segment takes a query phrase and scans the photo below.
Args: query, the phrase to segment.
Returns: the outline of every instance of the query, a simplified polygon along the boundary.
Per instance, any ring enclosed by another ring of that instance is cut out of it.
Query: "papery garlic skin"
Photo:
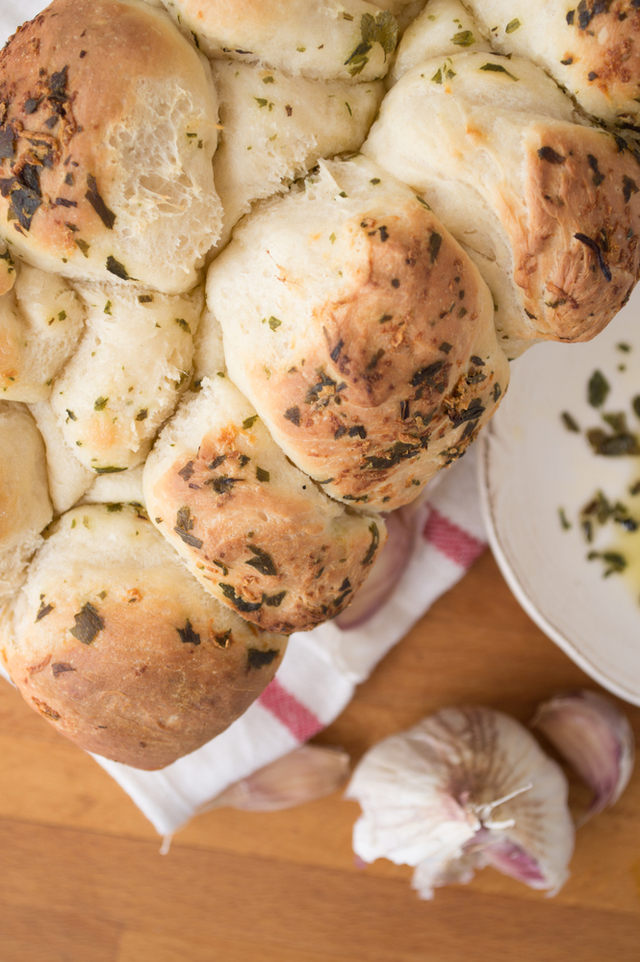
[[[369,751],[357,766],[347,790],[347,797],[358,801],[364,811],[354,828],[353,842],[355,853],[367,862],[383,856],[395,862],[418,866],[413,883],[422,897],[429,898],[436,886],[471,880],[474,870],[489,864],[535,888],[558,891],[568,876],[568,864],[573,851],[574,830],[567,804],[567,781],[559,766],[545,755],[529,732],[515,720],[487,707],[444,708],[404,733],[390,737]]]
[[[633,732],[625,715],[613,702],[598,693],[587,689],[558,694],[540,706],[531,724],[541,731],[594,793],[589,809],[579,821],[580,825],[617,801],[628,783],[634,767],[635,747]]]
[[[350,767],[350,756],[340,749],[309,745],[303,745],[230,786],[214,799],[200,807],[199,813],[222,807],[230,807],[245,811],[266,812],[286,809],[327,796],[338,790],[348,778]]]

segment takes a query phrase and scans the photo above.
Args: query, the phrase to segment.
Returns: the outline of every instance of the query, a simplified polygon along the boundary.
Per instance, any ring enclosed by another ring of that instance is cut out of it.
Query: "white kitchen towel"
[[[215,740],[159,772],[144,772],[94,756],[123,788],[162,835],[172,834],[226,787],[295,748],[332,722],[348,703],[358,682],[364,680],[388,651],[397,643],[440,595],[457,582],[485,546],[485,536],[480,511],[473,451],[434,480],[411,518],[416,534],[410,560],[392,596],[370,619],[350,630],[341,630],[334,621],[312,631],[293,635],[277,677],[243,716]],[[43,0],[0,0],[0,39],[4,43],[20,23],[36,15],[44,6]]]

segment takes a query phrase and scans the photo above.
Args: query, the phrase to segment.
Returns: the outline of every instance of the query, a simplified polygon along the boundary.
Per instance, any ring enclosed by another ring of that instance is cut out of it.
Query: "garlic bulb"
[[[337,790],[347,779],[350,767],[349,755],[339,749],[308,745],[303,745],[230,786],[214,799],[199,808],[199,813],[222,807],[230,807],[246,811],[274,811],[292,807],[327,796]]]
[[[580,690],[559,694],[540,706],[531,724],[540,730],[593,791],[594,795],[589,808],[578,824],[582,824],[617,800],[628,783],[633,770],[635,753],[633,732],[627,718],[612,701],[593,691]]]
[[[347,790],[347,797],[359,801],[363,812],[354,828],[353,843],[356,854],[367,862],[383,856],[396,863],[417,866],[412,883],[422,898],[432,898],[434,888],[451,883],[471,881],[475,870],[488,864],[534,888],[557,892],[568,876],[567,867],[573,851],[574,829],[567,805],[567,780],[558,765],[546,756],[524,726],[502,713],[483,707],[444,708],[404,733],[390,737],[371,749],[358,764]]]

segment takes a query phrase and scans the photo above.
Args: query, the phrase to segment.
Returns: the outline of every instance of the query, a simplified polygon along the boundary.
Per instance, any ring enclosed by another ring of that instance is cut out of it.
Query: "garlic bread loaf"
[[[385,513],[416,501],[430,478],[461,456],[506,395],[511,359],[539,340],[581,341],[594,337],[626,302],[640,275],[639,4],[636,0],[525,3],[511,0],[55,0],[0,52],[0,529],[0,624],[3,662],[29,704],[78,746],[146,770],[169,764],[221,732],[247,708],[274,676],[291,632],[311,629],[345,610],[385,548]]]

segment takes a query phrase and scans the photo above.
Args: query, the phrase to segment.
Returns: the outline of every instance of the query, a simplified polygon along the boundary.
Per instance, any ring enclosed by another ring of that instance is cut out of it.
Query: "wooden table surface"
[[[640,766],[620,802],[579,831],[568,884],[553,900],[485,868],[470,885],[439,889],[433,902],[419,901],[410,887],[411,869],[381,860],[363,870],[355,865],[350,839],[359,806],[336,796],[283,812],[259,815],[220,810],[200,816],[174,838],[169,855],[160,855],[160,838],[126,795],[93,760],[55,733],[4,683],[0,687],[0,962],[361,962],[605,962],[637,962],[640,958]],[[528,722],[537,703],[558,689],[575,686],[597,687],[520,611],[487,551],[458,585],[439,601],[359,689],[348,709],[316,741],[345,747],[355,759],[384,736],[408,727],[433,710],[449,704],[485,703]],[[625,707],[640,744],[640,708]],[[571,794],[579,802],[587,796],[575,782]]]

